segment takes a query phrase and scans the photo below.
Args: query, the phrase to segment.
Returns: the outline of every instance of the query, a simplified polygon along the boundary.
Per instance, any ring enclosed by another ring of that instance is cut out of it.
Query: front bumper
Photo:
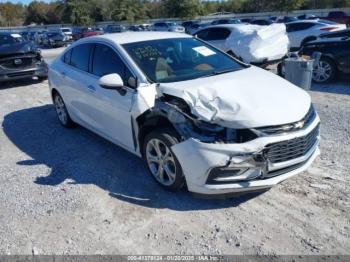
[[[67,41],[60,40],[57,40],[53,41],[49,41],[49,45],[53,47],[61,47],[67,44]]]
[[[48,73],[48,66],[43,60],[31,66],[22,68],[20,67],[11,69],[3,68],[0,65],[0,82],[7,81],[15,80],[34,77],[38,77],[42,78],[47,77]]]
[[[215,144],[203,143],[194,139],[189,139],[181,143],[174,145],[172,149],[180,163],[186,180],[189,191],[200,194],[211,195],[217,195],[260,190],[269,188],[293,176],[306,170],[320,153],[318,145],[320,137],[318,132],[318,128],[320,121],[317,115],[310,125],[301,130],[289,133],[271,136],[264,136],[248,142],[240,144]],[[278,163],[272,163],[267,159],[263,157],[263,153],[269,145],[276,143],[287,141],[304,137],[317,130],[317,137],[312,147],[301,157]],[[211,180],[212,170],[221,167],[226,167],[233,170],[242,170],[238,173],[228,174],[228,176],[219,178],[214,184]]]

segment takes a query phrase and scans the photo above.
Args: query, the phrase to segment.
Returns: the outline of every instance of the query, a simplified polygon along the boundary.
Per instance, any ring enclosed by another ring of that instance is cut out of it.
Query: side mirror
[[[99,85],[103,88],[107,89],[120,90],[124,85],[123,81],[119,74],[113,73],[114,74],[109,74],[104,76],[99,79]]]

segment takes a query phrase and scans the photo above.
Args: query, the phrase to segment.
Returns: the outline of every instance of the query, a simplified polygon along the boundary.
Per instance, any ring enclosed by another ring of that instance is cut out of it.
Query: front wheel
[[[172,151],[171,147],[179,142],[177,134],[171,129],[160,129],[162,130],[157,130],[150,133],[145,137],[143,145],[143,157],[151,174],[158,183],[164,188],[168,190],[174,191],[178,191],[182,189],[185,183],[185,179],[180,164],[177,159],[175,155]]]
[[[53,98],[54,103],[57,115],[60,122],[64,127],[70,128],[75,126],[74,122],[72,120],[69,115],[68,111],[64,102],[60,94],[56,93]]]
[[[321,58],[318,63],[314,68],[313,73],[313,81],[317,83],[325,83],[329,82],[335,78],[336,72],[336,68],[333,62],[329,59],[325,58]]]

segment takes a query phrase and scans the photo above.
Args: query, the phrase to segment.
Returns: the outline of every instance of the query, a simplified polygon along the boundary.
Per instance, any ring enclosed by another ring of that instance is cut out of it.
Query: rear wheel
[[[154,131],[150,133],[145,137],[143,145],[143,157],[151,174],[158,183],[164,188],[168,190],[175,191],[181,190],[185,183],[185,179],[180,164],[177,159],[175,155],[172,151],[171,147],[179,142],[177,134],[171,129],[166,128]]]
[[[57,115],[60,122],[64,127],[70,128],[75,126],[75,125],[68,113],[66,106],[60,94],[56,93],[55,92],[53,99]]]
[[[336,68],[332,60],[325,58],[321,58],[318,63],[314,68],[313,73],[313,78],[314,82],[319,83],[326,83],[331,81],[335,78],[336,74]]]

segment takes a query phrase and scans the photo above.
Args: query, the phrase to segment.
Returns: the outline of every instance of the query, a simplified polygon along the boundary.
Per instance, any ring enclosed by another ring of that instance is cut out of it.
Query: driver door
[[[134,150],[134,145],[132,133],[131,114],[131,108],[135,93],[136,93],[134,88],[135,84],[134,77],[126,65],[115,50],[110,45],[99,43],[94,45],[91,57],[91,73],[89,76],[89,85],[87,89],[88,94],[87,96],[90,113],[95,119],[93,128],[103,136],[112,141],[119,144],[127,149]],[[124,82],[124,87],[121,91],[106,89],[102,88],[99,84],[100,77],[106,75],[116,73],[120,75]]]

